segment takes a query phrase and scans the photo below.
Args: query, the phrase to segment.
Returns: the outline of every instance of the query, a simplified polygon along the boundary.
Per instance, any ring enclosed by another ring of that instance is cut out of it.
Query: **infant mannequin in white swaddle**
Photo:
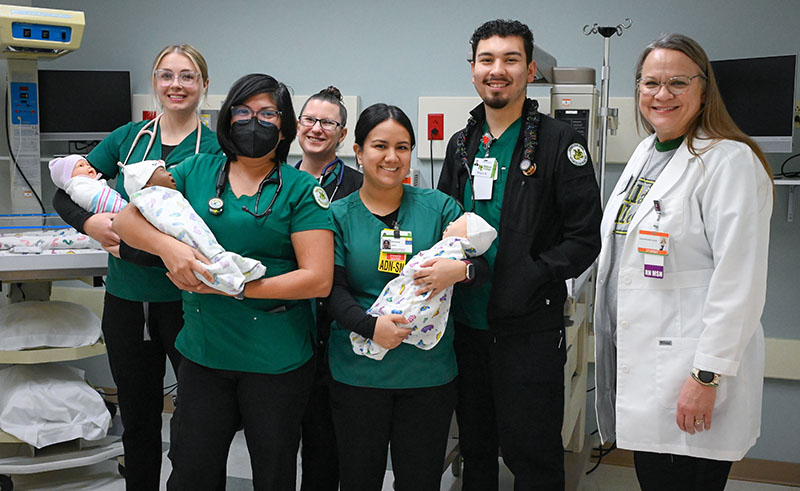
[[[123,166],[122,171],[125,177],[125,188],[130,197],[130,203],[137,208],[148,221],[160,231],[173,237],[196,249],[210,260],[210,264],[202,264],[213,275],[213,282],[209,282],[205,277],[195,272],[196,277],[209,286],[230,295],[238,294],[243,290],[245,283],[262,277],[266,272],[266,268],[260,261],[242,256],[224,249],[203,220],[199,217],[190,204],[179,191],[175,190],[175,183],[162,161],[145,161]],[[158,177],[158,183],[152,182]]]
[[[483,219],[474,213],[466,213],[450,224],[443,234],[443,238],[432,247],[417,254],[409,260],[397,278],[390,281],[366,313],[376,317],[389,314],[401,314],[410,322],[404,326],[413,330],[403,342],[425,350],[430,350],[439,342],[445,330],[450,309],[453,286],[447,288],[434,297],[429,294],[416,295],[413,275],[421,269],[420,265],[432,259],[442,258],[459,260],[484,254],[496,237],[498,232]],[[373,340],[352,332],[350,336],[352,346],[355,353],[380,361],[388,351]]]

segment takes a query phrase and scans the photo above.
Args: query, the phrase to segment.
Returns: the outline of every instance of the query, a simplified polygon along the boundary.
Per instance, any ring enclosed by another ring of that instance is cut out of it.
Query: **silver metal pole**
[[[599,184],[601,201],[601,206],[605,207],[605,189],[606,175],[607,153],[607,138],[609,122],[609,104],[610,82],[610,37],[604,37],[604,55],[601,76],[601,103],[600,112],[601,120],[600,155],[600,180]]]
[[[621,36],[624,29],[631,27],[632,23],[631,18],[626,18],[624,22],[614,27],[602,27],[597,24],[590,25],[584,25],[583,32],[586,36],[597,33],[604,37],[604,49],[603,64],[601,74],[601,95],[600,114],[601,120],[600,125],[601,129],[599,141],[600,147],[600,180],[599,184],[601,201],[601,204],[604,208],[607,155],[607,139],[608,135],[610,118],[617,116],[617,110],[609,107],[610,79],[610,38],[615,34]],[[611,131],[616,134],[616,124]]]

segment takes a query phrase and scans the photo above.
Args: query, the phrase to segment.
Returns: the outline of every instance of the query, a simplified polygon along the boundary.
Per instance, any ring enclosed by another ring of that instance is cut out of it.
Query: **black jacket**
[[[490,330],[495,336],[556,329],[563,327],[563,311],[566,294],[565,280],[578,276],[592,264],[600,250],[600,225],[602,213],[598,187],[591,159],[583,165],[574,165],[566,154],[571,145],[577,143],[586,148],[585,140],[568,125],[542,114],[540,118],[537,147],[532,160],[537,167],[532,176],[524,176],[519,167],[523,151],[524,120],[508,172],[503,198],[498,239],[498,250],[494,267],[487,317]],[[455,156],[457,134],[449,141],[438,188],[462,202],[468,171]],[[485,110],[482,103],[470,113],[476,122],[465,140],[470,168],[479,145],[485,118]],[[530,108],[533,101],[526,100],[523,115]]]

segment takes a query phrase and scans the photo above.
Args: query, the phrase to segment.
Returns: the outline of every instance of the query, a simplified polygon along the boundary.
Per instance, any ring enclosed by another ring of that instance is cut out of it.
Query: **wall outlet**
[[[444,114],[440,113],[436,114],[430,113],[428,115],[428,129],[427,133],[428,137],[428,140],[444,140],[444,123],[443,125]]]

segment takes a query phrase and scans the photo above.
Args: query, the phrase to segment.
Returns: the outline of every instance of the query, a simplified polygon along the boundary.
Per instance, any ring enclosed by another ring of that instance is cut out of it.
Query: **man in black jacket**
[[[492,271],[490,281],[482,287],[458,288],[451,310],[456,322],[455,347],[459,369],[459,400],[457,409],[461,450],[464,460],[463,491],[497,489],[499,445],[505,463],[515,475],[515,489],[564,489],[563,447],[560,435],[563,421],[565,348],[563,307],[566,296],[565,280],[579,275],[591,265],[600,250],[599,228],[602,214],[598,187],[584,139],[569,126],[537,112],[538,102],[526,99],[527,83],[533,80],[537,64],[532,60],[533,36],[528,27],[517,21],[494,20],[481,25],[472,36],[472,80],[483,103],[473,110],[465,128],[450,138],[438,188],[459,200],[467,210],[478,213],[500,232],[498,238],[485,256]]]

